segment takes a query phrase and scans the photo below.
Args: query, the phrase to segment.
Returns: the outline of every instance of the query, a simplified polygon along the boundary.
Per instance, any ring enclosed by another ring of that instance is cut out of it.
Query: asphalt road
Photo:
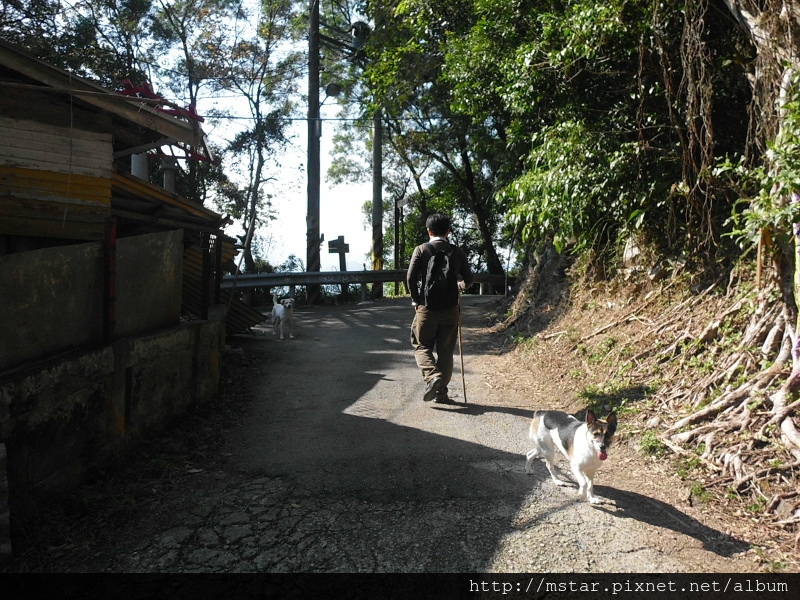
[[[554,487],[540,461],[531,476],[525,473],[526,432],[532,411],[495,398],[481,344],[473,343],[494,299],[467,295],[463,309],[468,404],[439,405],[422,402],[423,383],[410,351],[409,328],[413,314],[408,299],[297,311],[294,340],[278,341],[265,324],[255,335],[239,335],[228,342],[252,362],[251,376],[230,382],[247,402],[241,426],[225,435],[225,468],[196,467],[196,474],[168,494],[160,494],[130,527],[133,533],[85,552],[80,570],[113,572],[426,573],[664,573],[737,570],[733,555],[747,546],[638,491],[609,486],[601,473],[594,490],[610,504],[595,508],[579,500],[576,489]],[[464,401],[458,369],[451,390],[457,401]]]

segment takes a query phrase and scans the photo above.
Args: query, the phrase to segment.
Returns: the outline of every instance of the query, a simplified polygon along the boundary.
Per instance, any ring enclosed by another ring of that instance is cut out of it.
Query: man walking
[[[425,221],[429,242],[416,247],[412,255],[407,273],[407,282],[415,312],[411,328],[411,338],[415,359],[425,382],[424,401],[448,402],[447,388],[453,373],[453,356],[458,337],[459,315],[459,293],[472,284],[474,277],[465,254],[462,249],[447,240],[451,230],[451,219],[444,214],[433,214]]]

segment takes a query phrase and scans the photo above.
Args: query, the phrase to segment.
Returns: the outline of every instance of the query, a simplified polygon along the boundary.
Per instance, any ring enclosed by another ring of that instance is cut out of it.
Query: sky
[[[290,143],[279,152],[280,168],[274,173],[276,180],[265,184],[265,191],[272,195],[272,208],[276,218],[255,232],[261,239],[262,257],[275,267],[280,266],[293,254],[306,263],[307,176],[305,167],[307,162],[307,127],[305,119],[293,121],[290,133]],[[366,224],[362,209],[364,203],[372,198],[372,182],[334,185],[327,181],[326,174],[332,160],[333,136],[337,125],[335,121],[323,121],[320,149],[321,176],[320,191],[320,233],[324,238],[320,253],[321,271],[339,271],[339,256],[328,252],[328,242],[342,235],[350,250],[346,257],[348,270],[362,270],[366,262],[368,269],[371,247],[371,225]],[[233,129],[224,125],[216,126],[206,123],[203,128],[209,137],[222,145],[233,136]],[[322,106],[321,118],[336,118],[336,106]],[[231,236],[243,233],[240,223],[226,227],[226,233]],[[224,105],[218,101],[213,104]]]
[[[364,202],[372,199],[372,182],[334,186],[327,182],[325,175],[331,163],[332,140],[335,125],[331,121],[323,123],[320,145],[321,178],[320,191],[320,233],[324,238],[320,253],[321,271],[339,271],[339,255],[328,253],[328,242],[342,235],[351,250],[347,256],[347,270],[362,270],[365,262],[368,266],[371,247],[371,225],[366,225],[362,209]],[[271,222],[266,229],[260,232],[265,239],[266,259],[274,266],[281,265],[291,253],[306,261],[307,178],[305,168],[307,160],[307,134],[305,121],[296,121],[295,129],[298,133],[282,158],[281,176],[274,189],[273,207],[277,214],[277,220]]]
[[[261,239],[261,257],[275,267],[281,266],[291,254],[297,256],[306,267],[307,259],[306,237],[307,197],[307,120],[299,119],[292,122],[289,145],[279,151],[280,168],[269,174],[277,175],[276,180],[265,184],[264,191],[272,196],[272,208],[276,218],[255,232]],[[320,249],[321,271],[339,271],[339,256],[328,252],[328,242],[342,235],[351,250],[346,257],[348,270],[360,270],[369,265],[371,248],[371,225],[365,223],[362,209],[364,202],[372,199],[372,180],[365,183],[334,186],[327,181],[326,174],[331,162],[334,134],[336,130],[339,107],[335,102],[323,103],[319,114],[323,120],[320,147],[321,174],[320,181],[320,234],[325,237]],[[237,128],[235,120],[203,123],[203,130],[213,141],[224,147],[234,136]],[[240,118],[249,114],[245,104],[230,97],[203,98],[197,108],[202,115],[204,108],[229,110]],[[240,223],[226,227],[226,233],[232,236],[244,233]],[[325,93],[321,90],[321,101]]]

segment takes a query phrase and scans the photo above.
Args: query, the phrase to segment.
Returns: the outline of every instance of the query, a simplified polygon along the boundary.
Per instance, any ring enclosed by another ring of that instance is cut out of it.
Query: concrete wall
[[[8,497],[12,535],[50,494],[67,492],[140,439],[162,429],[191,405],[213,400],[218,387],[225,330],[221,307],[213,307],[208,321],[195,321],[150,334],[118,341],[109,346],[37,364],[34,368],[15,370],[12,376],[0,380],[0,443],[4,443],[7,451]]]
[[[36,250],[3,256],[0,262],[0,371],[75,348],[88,347],[101,343],[103,335],[104,257],[100,243],[88,243]],[[176,231],[120,238],[117,246],[115,339],[178,324],[182,291],[183,231]]]
[[[99,342],[102,338],[102,295],[103,291],[102,250],[100,244],[91,243],[29,251],[3,257],[0,265],[0,370],[74,347]]]
[[[115,338],[120,338],[150,330],[175,324],[179,321],[182,297],[183,259],[183,230],[149,234],[118,239],[117,248],[117,292]]]

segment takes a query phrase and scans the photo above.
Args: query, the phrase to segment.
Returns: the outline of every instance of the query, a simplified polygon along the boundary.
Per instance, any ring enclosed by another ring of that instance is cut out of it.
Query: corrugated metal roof
[[[183,292],[183,311],[198,317],[201,313],[202,281],[202,257],[201,248],[197,245],[186,246],[184,253]],[[226,333],[231,334],[243,332],[265,320],[266,316],[242,302],[232,297],[231,293],[223,291],[220,294],[220,301],[226,308]],[[237,252],[233,244],[226,239],[222,239],[223,246],[222,259],[223,264],[233,259]],[[208,292],[213,295],[213,290]]]
[[[150,224],[154,229],[174,228],[178,227],[207,232],[216,233],[223,224],[223,216],[205,207],[123,171],[115,170],[112,176],[111,189],[112,193],[111,208],[112,215],[136,221],[144,225]]]

